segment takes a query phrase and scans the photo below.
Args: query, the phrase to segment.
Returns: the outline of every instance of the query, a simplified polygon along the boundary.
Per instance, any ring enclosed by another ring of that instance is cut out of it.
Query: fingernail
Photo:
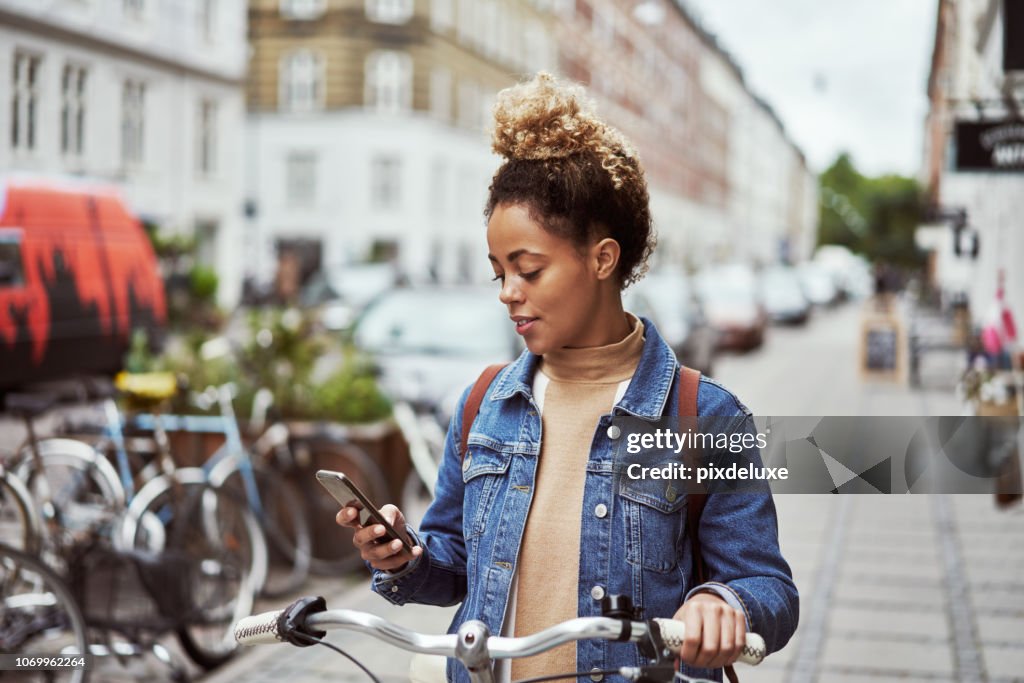
[[[385,529],[384,527],[379,525],[380,526],[375,527],[375,535],[379,536],[384,534],[385,533]]]
[[[401,549],[402,545],[400,541],[396,540],[391,543],[391,548],[395,550]]]

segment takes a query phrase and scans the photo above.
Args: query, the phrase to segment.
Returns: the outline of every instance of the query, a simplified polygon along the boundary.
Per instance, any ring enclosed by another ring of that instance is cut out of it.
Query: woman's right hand
[[[359,552],[362,559],[378,570],[393,572],[401,569],[412,559],[422,555],[423,549],[419,546],[414,546],[411,554],[398,539],[387,543],[381,542],[386,532],[384,525],[372,523],[364,527],[358,521],[358,510],[354,507],[348,506],[343,508],[336,514],[336,522],[341,526],[354,529],[353,543]],[[395,529],[402,533],[406,525],[404,515],[396,506],[389,504],[380,508],[381,513]]]

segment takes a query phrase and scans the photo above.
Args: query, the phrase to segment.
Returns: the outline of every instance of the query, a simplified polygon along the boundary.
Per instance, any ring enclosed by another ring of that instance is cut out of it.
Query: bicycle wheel
[[[257,586],[262,582],[266,571],[266,548],[258,523],[244,503],[226,490],[217,488],[208,483],[205,473],[196,467],[176,471],[173,477],[162,476],[146,484],[129,506],[120,534],[121,542],[135,549],[172,552],[189,557],[188,588],[190,599],[177,631],[182,647],[198,665],[210,670],[228,660],[238,649],[231,630],[238,620],[251,613]]]
[[[30,495],[21,480],[0,466],[0,543],[35,556],[37,552],[42,532],[42,526]]]
[[[88,653],[88,645],[86,625],[79,608],[66,584],[56,573],[36,558],[13,548],[0,544],[0,602],[3,606],[0,616],[0,653],[51,656],[83,655]],[[88,673],[84,668],[58,671],[18,672],[17,680],[38,680],[80,683],[88,680]]]
[[[38,442],[39,457],[38,461],[29,450],[23,450],[13,471],[25,486],[37,506],[40,517],[63,532],[67,538],[55,539],[62,543],[109,521],[115,512],[124,508],[125,502],[124,490],[111,464],[99,453],[87,444],[70,439],[46,439]]]
[[[351,542],[351,531],[340,528],[334,520],[339,508],[338,504],[315,479],[315,472],[321,468],[343,472],[376,504],[381,505],[387,502],[388,492],[387,482],[377,463],[363,450],[349,443],[322,439],[296,442],[292,446],[296,465],[290,476],[300,494],[312,526],[312,555],[310,568],[313,573],[321,575],[335,575],[363,567],[363,562]]]
[[[267,577],[259,592],[261,596],[271,598],[280,596],[296,590],[309,576],[313,540],[309,520],[305,513],[305,505],[296,487],[279,473],[260,466],[254,466],[253,471],[261,508],[257,517],[267,545],[268,558]],[[242,473],[234,461],[225,459],[210,475],[211,484],[224,487],[240,499],[247,499]]]

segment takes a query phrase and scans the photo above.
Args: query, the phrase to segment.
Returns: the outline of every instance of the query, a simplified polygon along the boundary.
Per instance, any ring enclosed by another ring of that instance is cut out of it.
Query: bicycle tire
[[[38,551],[42,536],[42,523],[28,490],[17,476],[0,466],[0,543],[34,556]]]
[[[38,441],[40,470],[30,450],[22,450],[13,471],[39,507],[36,514],[54,523],[64,532],[72,536],[107,522],[125,506],[125,493],[114,469],[104,456],[87,444],[75,440],[54,438]],[[56,539],[63,543],[65,539]]]
[[[280,473],[255,464],[253,470],[262,510],[256,515],[266,542],[268,555],[268,564],[265,583],[258,589],[261,597],[274,598],[293,592],[305,582],[310,572],[312,544],[312,533],[302,498],[293,483],[282,477]],[[224,487],[242,499],[246,499],[245,489],[240,470],[234,460],[224,460],[210,475],[211,484]]]
[[[68,655],[88,653],[88,634],[85,620],[70,590],[59,575],[37,558],[14,548],[0,544],[0,600],[4,607],[0,615],[0,653],[15,654],[30,652],[34,655]],[[41,680],[52,681],[59,680],[71,683],[86,683],[90,673],[83,668],[66,670],[67,678],[55,678],[55,671],[39,672]],[[30,672],[20,672],[17,680],[32,680]]]
[[[213,486],[200,468],[186,468],[151,480],[141,489],[129,507],[120,532],[121,543],[132,549],[177,551],[194,557],[189,578],[192,597],[187,616],[176,630],[182,648],[197,665],[209,670],[223,664],[235,654],[238,647],[233,635],[233,624],[252,612],[257,588],[266,570],[266,546],[257,521],[244,502],[226,490]],[[154,534],[154,518],[159,526]]]
[[[325,469],[344,472],[369,499],[379,505],[387,500],[389,490],[386,478],[378,465],[364,450],[350,443],[326,439],[296,440],[291,446],[296,465],[289,475],[301,495],[312,529],[312,547],[310,569],[316,575],[333,576],[366,567],[351,541],[351,531],[340,528],[334,520],[339,508],[337,501],[316,481],[316,470]]]

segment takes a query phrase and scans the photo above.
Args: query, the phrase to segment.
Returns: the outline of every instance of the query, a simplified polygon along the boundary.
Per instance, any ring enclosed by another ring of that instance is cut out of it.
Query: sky
[[[868,176],[889,173],[917,176],[921,165],[924,118],[927,111],[926,88],[938,2],[931,0],[685,0],[741,68],[749,88],[768,102],[782,121],[790,138],[803,150],[814,172],[828,168],[842,150],[849,151],[857,168]]]

